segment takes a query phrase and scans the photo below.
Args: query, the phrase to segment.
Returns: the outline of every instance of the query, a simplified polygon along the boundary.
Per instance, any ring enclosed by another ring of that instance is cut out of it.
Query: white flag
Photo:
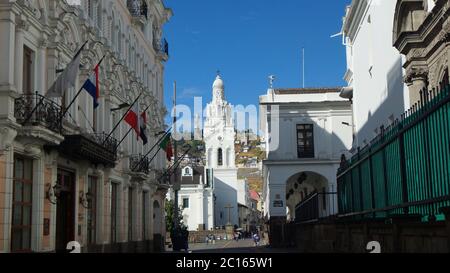
[[[80,51],[69,64],[59,77],[57,79],[47,92],[46,97],[52,98],[55,97],[62,97],[64,92],[70,87],[75,87],[75,83],[77,75],[78,75],[81,57]]]

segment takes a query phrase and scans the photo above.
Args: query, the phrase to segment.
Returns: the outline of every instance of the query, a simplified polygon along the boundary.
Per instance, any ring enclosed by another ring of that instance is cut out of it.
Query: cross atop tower
[[[274,75],[270,75],[269,78],[270,89],[273,89],[273,84],[276,78]]]

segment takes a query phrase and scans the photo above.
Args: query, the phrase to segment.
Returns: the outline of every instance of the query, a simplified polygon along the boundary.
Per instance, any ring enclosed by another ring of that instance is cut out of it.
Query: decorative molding
[[[14,128],[13,128],[6,126],[5,127],[1,126],[0,127],[0,155],[1,155],[5,152],[9,151],[11,149],[12,145],[13,142],[17,135],[17,130]]]
[[[428,78],[429,71],[428,68],[422,67],[413,67],[409,69],[408,69],[406,73],[406,75],[404,79],[405,83],[414,83],[412,82],[419,80],[427,82]]]

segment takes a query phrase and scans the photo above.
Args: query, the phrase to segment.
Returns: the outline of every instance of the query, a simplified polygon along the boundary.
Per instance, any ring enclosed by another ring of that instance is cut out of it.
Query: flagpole
[[[61,115],[60,119],[60,123],[62,121],[64,117],[68,112],[70,108],[75,102],[75,101],[81,93],[84,87],[81,87],[67,107],[66,107]]]
[[[76,100],[79,96],[83,90],[84,88],[84,84],[79,90],[68,106],[66,108],[62,114],[60,118],[60,123],[62,120]],[[100,65],[106,56],[106,54],[105,54],[94,68]]]
[[[120,146],[124,141],[129,134],[130,134],[133,129],[134,128],[130,128],[126,134],[125,135],[120,141],[117,145],[115,149],[117,151]]]
[[[103,144],[102,144],[103,146],[106,142],[112,135],[115,131],[120,125],[122,121],[123,121],[125,117],[132,108],[138,101],[142,94],[141,92],[138,97],[135,100],[130,106],[125,113],[121,118],[119,121],[112,130],[106,138]],[[138,114],[139,116],[139,113]]]
[[[163,135],[153,146],[142,158],[137,166],[139,166],[146,157],[150,155],[152,151],[156,148],[169,133],[171,129],[170,127],[169,130],[164,133]],[[161,147],[159,147],[159,148],[155,154],[156,156],[158,153],[161,149]],[[156,157],[154,156],[149,163],[150,164],[153,160]]]
[[[150,158],[149,165],[150,165],[161,150],[162,148],[160,145],[158,149],[156,152],[151,159]],[[144,156],[143,158],[145,158]]]
[[[33,115],[36,111],[38,107],[42,104],[45,98],[45,94],[41,99],[37,105],[36,103],[36,105],[31,112],[24,121],[23,124],[25,124],[31,119]],[[77,52],[72,59],[73,59],[80,54],[83,49],[88,42],[87,40],[80,48]]]
[[[174,217],[173,222],[174,220],[174,226],[175,230],[178,230],[179,223],[178,222],[178,204],[179,200],[178,195],[178,179],[176,169],[175,170],[174,181],[173,185],[174,193]],[[174,132],[176,135],[176,130],[177,114],[176,109],[177,89],[177,85],[176,81],[174,81],[173,88],[173,107],[174,111],[173,116],[173,124]],[[177,144],[175,140],[174,145],[174,161],[176,162],[178,158]],[[169,178],[170,180],[170,175]]]
[[[191,147],[176,161],[178,162],[176,162],[168,169],[166,171],[163,175],[162,174],[158,180],[162,178],[167,175],[172,175],[172,173],[169,174],[169,170],[170,172],[174,167],[177,168],[181,163],[181,162],[186,156],[190,151],[193,148]]]

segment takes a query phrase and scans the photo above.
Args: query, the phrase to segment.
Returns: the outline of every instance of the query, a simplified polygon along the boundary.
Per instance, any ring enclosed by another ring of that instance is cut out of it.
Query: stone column
[[[413,67],[407,70],[407,74],[405,78],[405,81],[408,86],[410,94],[410,106],[414,105],[415,103],[420,101],[420,91],[425,89],[428,85],[428,69],[424,67]]]
[[[14,163],[14,151],[13,142],[16,135],[17,131],[8,127],[0,128],[0,252],[9,252],[11,243],[11,231],[12,207],[12,203]]]
[[[27,145],[25,148],[25,153],[29,156],[34,158],[33,163],[33,189],[32,198],[33,202],[32,211],[32,226],[31,237],[32,241],[31,246],[33,251],[43,251],[43,241],[44,211],[45,189],[45,154],[41,148],[37,146],[33,145]]]
[[[97,196],[95,196],[96,200],[97,200],[96,205],[96,228],[95,232],[96,232],[95,244],[106,244],[101,236],[107,233],[107,231],[105,228],[104,224],[105,206],[105,191],[104,187],[105,175],[104,171],[101,169],[97,169],[94,174],[97,178]]]
[[[0,62],[2,65],[0,68],[0,91],[7,91],[7,92],[16,90],[14,83],[14,71],[15,43],[15,15],[12,11],[6,10],[2,10],[0,13],[0,33],[2,33],[2,39],[0,39],[0,52],[3,54],[0,54]],[[0,113],[2,116],[3,114],[1,111]],[[3,107],[0,109],[4,109]]]
[[[15,65],[14,80],[16,88],[19,93],[24,93],[23,86],[23,70],[24,48],[24,39],[25,33],[28,29],[28,23],[24,20],[18,19],[16,23],[15,48]],[[33,90],[25,90],[31,92]]]
[[[48,42],[46,37],[44,37],[40,42],[38,51],[36,71],[36,79],[37,79],[36,83],[37,85],[35,89],[41,94],[43,95],[47,92],[46,69],[47,50]]]

